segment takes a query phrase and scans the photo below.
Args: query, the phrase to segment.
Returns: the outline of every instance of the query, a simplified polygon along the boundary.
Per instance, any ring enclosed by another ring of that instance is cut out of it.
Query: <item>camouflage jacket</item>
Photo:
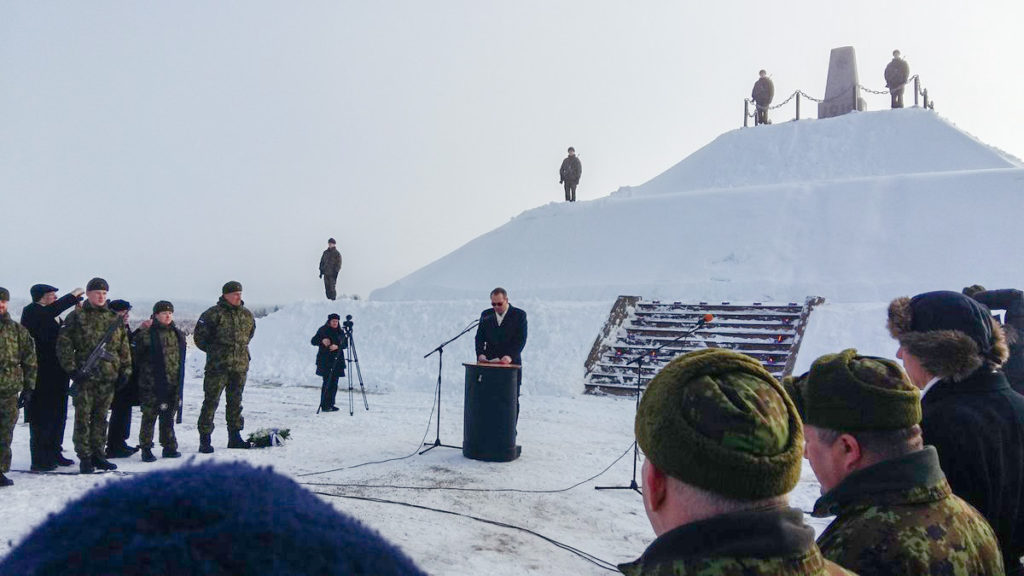
[[[803,523],[803,513],[797,509],[780,506],[768,509],[728,514],[678,527],[658,537],[637,561],[619,565],[620,571],[628,576],[816,576],[854,574],[824,559],[814,542],[814,530]]]
[[[893,58],[884,70],[884,77],[886,81],[886,87],[891,88],[899,88],[907,83],[909,75],[909,65],[906,61],[899,58]]]
[[[342,256],[336,247],[330,247],[323,252],[320,262],[319,269],[321,275],[336,276],[339,274],[342,267]]]
[[[138,377],[139,386],[145,401],[152,395],[165,398],[176,397],[181,371],[181,361],[185,346],[185,340],[179,329],[172,323],[166,327],[155,320],[151,326],[140,328],[133,337],[132,346]],[[160,370],[156,362],[164,363],[162,374],[158,374]],[[154,359],[154,338],[156,342],[155,357]]]
[[[242,303],[238,306],[233,306],[221,297],[216,305],[206,310],[200,317],[194,330],[194,339],[197,347],[207,353],[206,372],[247,372],[250,358],[247,346],[255,332],[255,320],[251,312]]]
[[[18,394],[21,390],[34,390],[37,373],[37,361],[34,342],[28,330],[12,319],[8,313],[4,313],[0,318],[0,395]]]
[[[994,532],[978,511],[953,494],[940,467],[936,449],[927,445],[924,450],[878,464],[853,473],[816,502],[813,515],[819,517],[838,516],[818,539],[819,548],[826,557],[863,575],[996,575],[1004,573],[1000,550]]]
[[[69,374],[75,374],[85,363],[91,353],[101,340],[111,324],[119,319],[117,314],[105,307],[98,308],[86,302],[81,309],[72,311],[67,317],[58,337],[57,344],[57,356],[62,369]],[[122,321],[114,331],[106,347],[108,355],[98,363],[93,379],[107,382],[128,381],[132,372],[132,362],[127,328]]]

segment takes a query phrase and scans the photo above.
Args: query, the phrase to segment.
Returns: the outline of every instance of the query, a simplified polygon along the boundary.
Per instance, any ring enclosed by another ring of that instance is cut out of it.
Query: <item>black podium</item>
[[[486,364],[466,364],[465,384],[463,455],[467,458],[495,462],[507,462],[517,459],[516,435],[519,365]]]

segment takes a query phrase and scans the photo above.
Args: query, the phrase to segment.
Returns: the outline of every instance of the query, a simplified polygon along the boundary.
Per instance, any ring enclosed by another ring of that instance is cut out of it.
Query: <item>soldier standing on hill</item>
[[[58,466],[71,466],[74,462],[61,454],[67,416],[69,377],[61,368],[57,358],[56,346],[61,324],[58,319],[61,314],[81,301],[84,290],[78,288],[58,299],[56,294],[57,288],[44,284],[35,284],[30,289],[33,302],[23,308],[20,322],[29,331],[35,342],[38,365],[37,379],[32,401],[27,408],[30,426],[31,471],[52,471]]]
[[[157,458],[152,454],[154,426],[159,419],[159,438],[164,459],[180,457],[174,430],[174,414],[178,404],[186,346],[185,335],[173,324],[174,305],[167,301],[158,301],[153,308],[154,322],[147,327],[140,328],[134,337],[132,345],[136,361],[142,418],[139,435],[139,444],[144,462],[153,462]]]
[[[336,300],[336,282],[342,266],[342,257],[336,247],[336,242],[334,238],[328,239],[328,248],[323,251],[319,266],[320,276],[324,281],[326,296],[330,300]]]
[[[74,408],[75,414],[73,439],[81,473],[93,473],[95,469],[116,470],[116,465],[103,458],[107,429],[107,416],[116,387],[127,385],[132,372],[130,347],[123,319],[106,306],[108,284],[103,278],[94,278],[87,284],[86,293],[87,301],[82,308],[70,313],[58,337],[57,356],[62,368],[75,382]],[[89,357],[103,341],[109,330],[113,330],[107,342],[106,355],[87,373],[82,372]]]
[[[582,172],[581,162],[575,153],[574,147],[568,147],[568,155],[563,161],[560,167],[560,184],[564,184],[565,196],[566,202],[575,202],[576,198],[576,191]]]
[[[28,330],[12,319],[8,311],[10,297],[8,289],[0,288],[0,487],[10,486],[14,483],[3,474],[9,471],[12,457],[11,444],[20,409],[30,402],[36,379],[37,365],[34,343]]]
[[[345,365],[344,350],[348,345],[346,336],[340,326],[340,315],[332,313],[328,317],[327,323],[318,330],[311,340],[311,344],[318,347],[316,362],[316,374],[323,378],[320,405],[320,410],[326,412],[339,411],[335,404],[339,378],[345,375]]]
[[[893,50],[893,58],[886,67],[884,73],[884,77],[891,96],[891,108],[895,109],[899,108],[903,108],[903,95],[905,87],[909,77],[909,66],[907,62],[901,58],[901,54],[899,50]]]
[[[768,117],[768,109],[774,97],[774,85],[771,79],[767,75],[766,70],[763,69],[759,71],[759,78],[753,87],[751,97],[756,104],[755,121],[755,125],[766,124],[770,124]]]
[[[230,281],[223,286],[222,295],[217,304],[205,311],[200,317],[195,328],[194,339],[198,348],[207,353],[204,382],[204,400],[198,422],[201,453],[213,453],[211,438],[214,427],[214,417],[222,392],[226,390],[226,419],[229,440],[227,448],[249,448],[249,444],[241,439],[240,432],[244,427],[242,397],[250,359],[248,345],[255,332],[255,319],[242,300],[242,285],[236,281]]]

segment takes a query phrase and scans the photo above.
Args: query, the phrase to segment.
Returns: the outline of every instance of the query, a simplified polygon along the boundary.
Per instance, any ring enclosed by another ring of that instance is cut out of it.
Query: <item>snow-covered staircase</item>
[[[636,391],[637,382],[637,363],[631,361],[647,351],[670,342],[690,330],[708,313],[714,318],[694,333],[644,358],[640,380],[642,388],[670,360],[689,351],[705,348],[723,348],[747,354],[757,359],[778,379],[791,374],[805,326],[813,307],[825,301],[819,297],[808,297],[802,305],[792,302],[784,305],[755,303],[737,304],[729,302],[688,304],[680,302],[643,301],[639,296],[620,296],[613,307],[606,325],[596,340],[586,363],[585,383],[587,392],[596,393],[628,394]]]

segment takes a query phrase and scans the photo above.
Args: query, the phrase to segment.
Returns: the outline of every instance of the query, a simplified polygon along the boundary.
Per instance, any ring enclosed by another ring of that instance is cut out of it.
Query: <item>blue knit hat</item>
[[[204,464],[154,472],[96,488],[41,524],[0,563],[0,574],[39,575],[133,575],[168,574],[213,575],[424,575],[406,555],[363,524],[341,513],[288,478],[267,469],[236,462]]]

